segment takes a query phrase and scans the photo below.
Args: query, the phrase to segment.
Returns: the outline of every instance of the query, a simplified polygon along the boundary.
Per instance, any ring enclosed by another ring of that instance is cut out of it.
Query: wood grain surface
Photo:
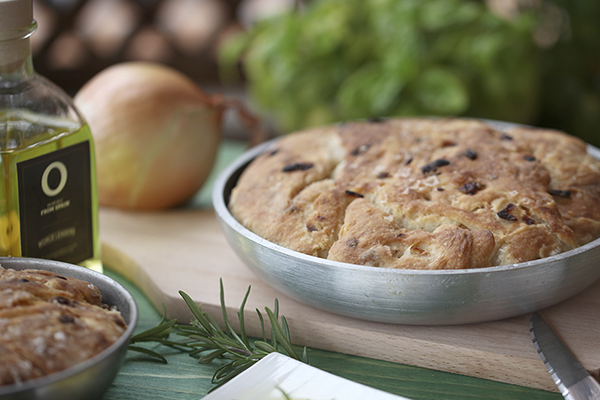
[[[378,360],[311,348],[306,348],[310,365],[328,372],[368,386],[415,400],[564,400],[561,394],[498,382]],[[204,397],[215,385],[210,379],[222,364],[219,360],[206,364],[201,364],[186,352],[150,343],[141,346],[160,352],[169,361],[165,363],[150,360],[148,356],[136,352],[128,351],[120,371],[102,400],[197,400]],[[109,268],[105,268],[105,273],[122,284],[135,298],[139,311],[139,319],[136,332],[142,332],[155,326],[161,320],[161,315],[135,285]]]
[[[246,310],[247,332],[254,337],[262,336],[254,309],[272,308],[275,297],[279,300],[281,313],[288,319],[294,344],[426,368],[557,392],[556,387],[534,349],[529,334],[529,315],[487,323],[453,326],[411,326],[368,322],[332,314],[301,304],[263,283],[246,267],[229,246],[211,209],[186,209],[147,213],[100,209],[100,229],[104,264],[136,284],[159,311],[165,306],[169,317],[186,323],[192,316],[178,293],[181,289],[202,305],[203,310],[220,316],[219,281],[222,277],[229,315],[234,318],[248,286],[252,287]],[[597,339],[600,331],[600,281],[583,292],[564,302],[541,311],[543,316],[587,369],[596,374],[600,371],[600,344]]]

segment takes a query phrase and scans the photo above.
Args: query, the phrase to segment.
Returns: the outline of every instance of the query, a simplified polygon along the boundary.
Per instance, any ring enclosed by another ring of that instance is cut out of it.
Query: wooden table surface
[[[560,394],[466,376],[322,350],[309,348],[308,352],[310,364],[316,367],[345,378],[395,394],[416,400],[424,399],[562,399]],[[208,365],[198,364],[195,359],[182,352],[164,347],[154,348],[167,358],[169,364],[162,364],[137,353],[129,352],[120,372],[104,398],[117,400],[126,399],[200,399],[212,388],[211,377],[220,364],[216,361]],[[123,284],[134,296],[138,304],[140,315],[137,331],[145,330],[155,325],[160,319],[160,314],[140,289],[105,264],[105,273]],[[244,144],[225,142],[221,148],[221,153],[215,170],[219,170],[234,156],[244,150]],[[197,204],[205,204],[210,202],[210,188],[213,182],[209,181],[193,201]]]
[[[417,400],[499,399],[524,400],[554,400],[563,399],[560,394],[443,372],[315,349],[309,349],[308,353],[310,365],[340,376],[391,393]],[[121,370],[103,400],[124,400],[128,399],[161,400],[167,399],[178,400],[202,399],[212,387],[211,377],[219,366],[219,360],[207,365],[198,364],[195,359],[184,353],[164,347],[148,346],[162,354],[168,359],[168,364],[163,364],[138,353],[128,352]],[[140,315],[137,332],[155,326],[160,319],[160,315],[136,286],[110,269],[106,269],[105,273],[125,286],[133,295],[139,307]]]

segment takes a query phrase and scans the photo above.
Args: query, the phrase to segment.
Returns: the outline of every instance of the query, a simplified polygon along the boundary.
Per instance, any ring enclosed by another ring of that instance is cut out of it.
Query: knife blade
[[[560,340],[537,311],[533,315],[530,321],[530,335],[534,346],[564,398],[568,400],[600,400],[600,385],[587,371],[579,362],[571,352]]]

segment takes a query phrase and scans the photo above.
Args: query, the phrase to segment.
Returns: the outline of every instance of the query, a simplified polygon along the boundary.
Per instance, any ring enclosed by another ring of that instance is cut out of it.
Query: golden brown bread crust
[[[0,266],[0,385],[20,382],[39,377],[68,368],[99,353],[118,339],[126,329],[126,324],[118,311],[111,310],[102,304],[101,294],[95,286],[77,279],[60,276],[50,272],[37,270],[29,270],[17,271],[5,269]]]
[[[417,269],[449,269],[484,267],[522,262],[551,256],[582,245],[600,237],[600,162],[587,154],[585,142],[561,132],[531,128],[519,128],[503,134],[481,121],[464,119],[390,119],[385,121],[348,123],[303,131],[283,137],[247,167],[232,192],[229,206],[234,217],[249,229],[265,239],[296,251],[337,261],[381,267]]]

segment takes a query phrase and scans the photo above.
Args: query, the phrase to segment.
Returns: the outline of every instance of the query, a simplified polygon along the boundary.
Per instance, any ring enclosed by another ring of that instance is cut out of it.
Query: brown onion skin
[[[99,205],[128,210],[158,210],[180,205],[191,199],[205,182],[214,164],[220,139],[223,108],[219,101],[202,91],[197,84],[180,72],[160,64],[145,62],[128,62],[114,65],[102,71],[85,84],[75,97],[75,104],[89,124],[95,143]]]

